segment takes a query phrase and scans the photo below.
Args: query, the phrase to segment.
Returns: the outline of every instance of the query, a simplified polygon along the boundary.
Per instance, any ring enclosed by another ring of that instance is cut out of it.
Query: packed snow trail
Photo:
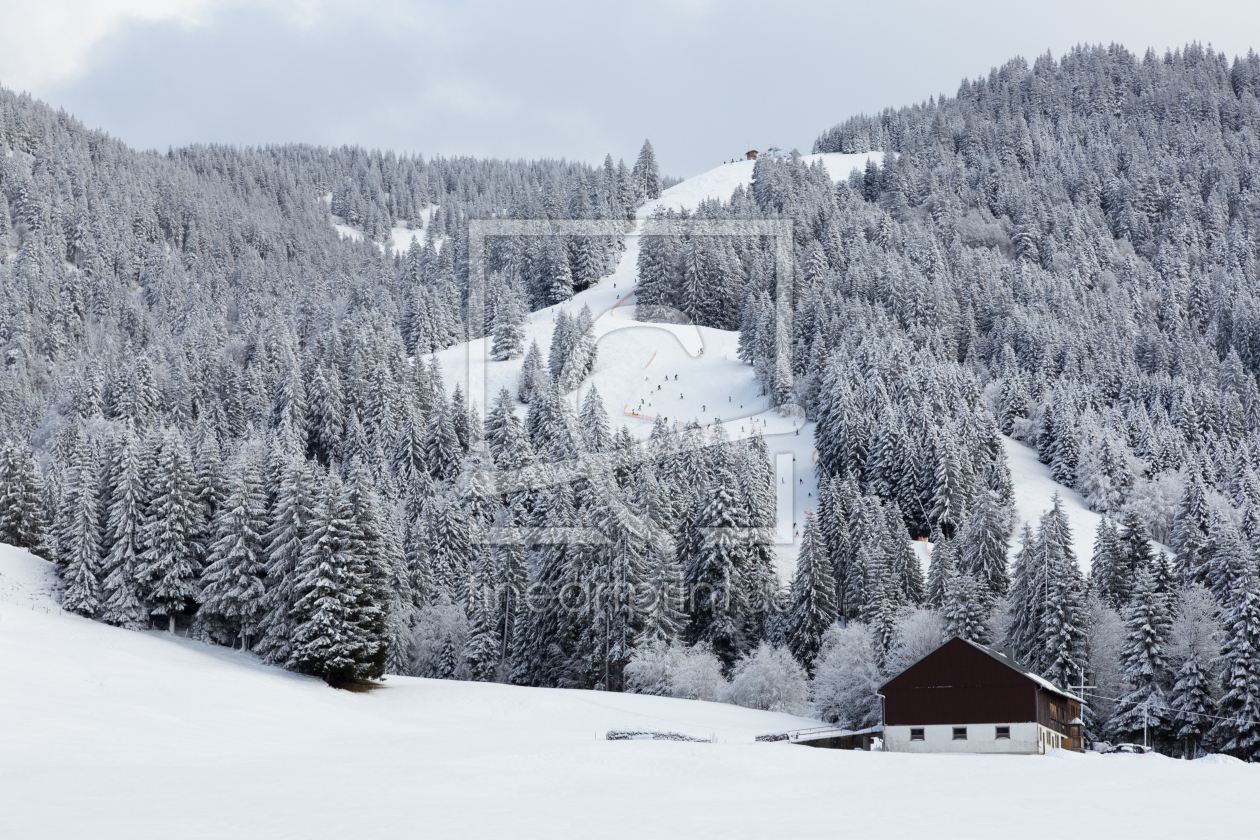
[[[389,677],[383,690],[361,695],[335,691],[316,680],[261,665],[253,656],[155,631],[135,633],[59,612],[48,590],[53,580],[49,564],[17,549],[0,545],[0,745],[0,836],[27,839],[90,837],[102,840],[180,836],[316,840],[349,836],[451,838],[677,838],[856,837],[1011,838],[1057,840],[1082,825],[1090,836],[1160,838],[1249,837],[1260,768],[1218,756],[1190,763],[1156,756],[963,756],[868,753],[753,742],[755,735],[817,725],[811,720],[719,704],[632,695]],[[607,729],[638,728],[695,735],[717,743],[604,740]]]

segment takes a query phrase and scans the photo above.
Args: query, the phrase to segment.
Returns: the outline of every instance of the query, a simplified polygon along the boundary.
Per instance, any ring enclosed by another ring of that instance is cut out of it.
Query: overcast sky
[[[1074,44],[1119,42],[1137,53],[1200,41],[1233,56],[1260,44],[1260,2],[1201,2],[1154,0],[1081,0],[1050,2],[747,2],[712,0],[642,0],[620,3],[387,0],[0,0],[0,84],[34,94],[137,147],[162,149],[198,141],[249,144],[291,141],[360,145],[412,152],[507,157],[569,157],[599,163],[607,151],[631,163],[645,136],[652,139],[664,174],[693,175],[755,146],[808,147],[820,131],[853,114],[955,93],[962,77],[974,77],[1014,56],[1060,55]]]

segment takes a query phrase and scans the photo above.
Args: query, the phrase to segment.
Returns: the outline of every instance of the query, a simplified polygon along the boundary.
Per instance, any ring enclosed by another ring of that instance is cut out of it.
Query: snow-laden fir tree
[[[744,605],[741,596],[741,574],[745,566],[747,547],[741,536],[748,523],[739,495],[736,478],[724,463],[713,475],[706,495],[702,497],[684,541],[680,545],[688,595],[689,633],[693,642],[708,642],[724,663],[731,664],[742,648],[741,631]]]
[[[517,390],[517,397],[522,403],[531,404],[537,397],[545,395],[547,387],[545,370],[541,351],[536,340],[534,340],[525,356],[519,375]]]
[[[1009,512],[999,504],[990,491],[978,493],[974,508],[964,523],[958,538],[959,548],[958,566],[960,571],[973,576],[983,584],[991,598],[1004,596],[1009,585],[1007,567],[1007,541],[1010,534]]]
[[[0,447],[0,542],[27,549],[35,553],[46,552],[44,523],[40,500],[42,489],[42,482],[29,447],[7,440]]]
[[[1087,654],[1086,641],[1086,617],[1084,611],[1085,584],[1072,548],[1072,534],[1058,494],[1053,497],[1053,506],[1041,519],[1039,533],[1039,554],[1048,574],[1044,618],[1044,661],[1039,673],[1056,684],[1066,686],[1084,680]]]
[[[263,609],[264,579],[267,570],[265,535],[268,527],[265,490],[255,448],[251,447],[241,451],[234,467],[227,499],[213,522],[214,541],[207,556],[201,583],[199,620],[209,615],[219,617],[235,628],[243,649],[248,649],[251,637],[257,637],[257,626]]]
[[[947,581],[944,603],[941,613],[943,620],[943,640],[958,637],[979,644],[988,644],[991,640],[988,622],[990,611],[988,588],[972,574],[964,572],[955,574]]]
[[[1104,516],[1099,525],[1096,535],[1090,573],[1091,590],[1113,609],[1121,609],[1127,603],[1132,592],[1133,576],[1118,530],[1112,521]]]
[[[133,630],[140,630],[148,626],[149,616],[144,604],[138,579],[142,541],[143,518],[147,505],[148,491],[141,472],[140,444],[129,422],[112,447],[107,473],[107,483],[110,488],[105,531],[109,547],[104,567],[101,619],[111,624]]]
[[[1254,567],[1255,546],[1247,544],[1236,526],[1221,516],[1216,516],[1209,531],[1209,538],[1200,550],[1201,566],[1200,573],[1195,577],[1195,581],[1207,586],[1217,598],[1218,603],[1225,605],[1231,603],[1232,598]]]
[[[265,661],[282,665],[289,660],[292,649],[291,641],[294,625],[293,607],[296,597],[297,571],[317,500],[316,476],[307,462],[291,453],[281,461],[280,474],[268,530],[265,535],[266,555],[265,591],[260,626],[261,636],[255,648]]]
[[[203,510],[196,500],[192,460],[182,435],[177,431],[166,431],[159,436],[155,462],[151,465],[149,479],[150,493],[141,534],[143,549],[139,558],[139,578],[149,613],[168,617],[168,632],[174,632],[176,617],[193,603],[201,567],[200,546],[197,537],[205,526]]]
[[[65,494],[62,502],[63,520],[58,538],[59,551],[57,559],[63,585],[61,604],[68,611],[91,617],[96,615],[101,605],[101,555],[102,543],[100,531],[99,488],[95,453],[85,433],[81,433],[73,457],[74,466],[67,476]]]
[[[650,141],[645,140],[631,173],[634,192],[638,203],[659,198],[661,191],[661,184],[658,164]]]
[[[608,416],[596,387],[592,385],[583,400],[579,420],[586,451],[592,453],[606,452],[611,446],[611,437],[608,426]]]
[[[357,499],[353,484],[348,488],[333,474],[321,479],[321,491],[310,520],[295,573],[294,598],[291,615],[293,629],[288,668],[320,677],[332,685],[381,676],[386,658],[384,605],[381,600],[384,580],[376,555],[370,553],[376,542],[372,521],[364,515],[371,501]]]
[[[1211,730],[1217,711],[1215,692],[1217,681],[1214,669],[1219,650],[1218,636],[1221,628],[1215,617],[1216,607],[1211,595],[1201,587],[1196,586],[1183,591],[1170,632],[1169,663],[1174,669],[1175,683],[1169,696],[1171,715],[1169,737],[1182,745],[1183,758],[1196,758],[1205,735]]]
[[[1112,730],[1129,740],[1145,737],[1150,741],[1161,735],[1172,717],[1165,690],[1169,680],[1166,651],[1171,630],[1170,606],[1165,598],[1157,591],[1154,576],[1150,569],[1141,569],[1135,577],[1133,594],[1125,613],[1125,642],[1119,656],[1130,688],[1121,698],[1110,724]]]
[[[500,304],[494,321],[492,354],[495,359],[504,360],[519,358],[524,351],[524,332],[522,328],[523,317],[519,310],[514,295],[507,295]]]
[[[482,542],[474,551],[473,567],[469,585],[470,594],[468,609],[470,617],[470,636],[463,655],[471,679],[475,681],[489,681],[493,679],[500,656],[501,645],[497,643],[495,632],[498,594],[496,590],[492,546]]]
[[[838,619],[835,601],[835,582],[815,516],[811,512],[807,513],[796,570],[791,587],[791,607],[788,619],[788,644],[793,653],[809,673],[813,672],[815,660],[821,647],[823,634]]]
[[[1260,588],[1253,565],[1241,579],[1226,608],[1220,658],[1222,695],[1218,704],[1218,714],[1223,718],[1217,721],[1211,733],[1211,738],[1221,751],[1249,760],[1260,752]]]

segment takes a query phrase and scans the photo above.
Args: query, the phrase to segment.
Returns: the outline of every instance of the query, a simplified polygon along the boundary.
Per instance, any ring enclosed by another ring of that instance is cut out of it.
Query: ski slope
[[[831,838],[839,836],[911,838],[1011,838],[1059,838],[1074,832],[1096,837],[1223,838],[1248,836],[1260,768],[1217,756],[1190,763],[1154,756],[1051,755],[1030,757],[886,754],[812,749],[784,743],[754,743],[754,735],[814,724],[805,719],[710,703],[639,696],[389,677],[383,690],[362,695],[331,690],[318,681],[259,664],[253,656],[156,632],[129,632],[58,612],[48,563],[16,549],[0,545],[0,773],[0,836],[25,839],[93,837],[102,840],[160,837],[302,838],[386,837],[463,838]],[[713,743],[604,740],[607,729],[631,727],[696,735]]]
[[[592,385],[598,389],[614,430],[625,424],[637,437],[646,438],[657,414],[679,425],[693,419],[708,427],[720,418],[732,438],[746,437],[758,428],[766,439],[773,464],[784,458],[785,469],[777,475],[778,489],[786,497],[780,507],[780,533],[789,538],[775,546],[778,570],[785,581],[794,570],[805,513],[813,509],[818,495],[812,466],[815,455],[814,423],[776,413],[754,378],[752,368],[737,359],[738,333],[688,325],[647,323],[636,321],[633,292],[637,284],[638,231],[626,237],[627,247],[614,273],[562,304],[529,314],[524,327],[526,348],[535,340],[546,355],[557,315],[563,310],[574,316],[588,305],[595,316],[598,356],[592,376],[570,397],[576,410]],[[1035,527],[1042,513],[1051,507],[1054,493],[1059,493],[1072,530],[1077,557],[1087,573],[1099,516],[1088,510],[1078,493],[1055,483],[1031,449],[1004,438],[1015,487],[1017,516]],[[489,357],[489,338],[453,346],[438,355],[448,387],[458,383],[484,413],[504,387],[514,396],[522,360],[497,361]],[[659,207],[694,210],[704,199],[727,199],[737,186],[751,184],[753,161],[724,164],[675,186],[638,209],[639,223]],[[882,153],[806,155],[806,162],[822,161],[834,181],[845,178],[869,158],[882,162]],[[917,548],[926,565],[928,555],[922,544]],[[523,418],[526,406],[518,404],[518,412]]]
[[[568,301],[528,315],[524,327],[526,349],[535,340],[546,355],[556,319],[562,310],[574,316],[588,305],[596,319],[597,361],[592,375],[570,397],[576,410],[591,387],[597,388],[615,430],[624,424],[636,437],[647,438],[657,414],[680,426],[693,419],[708,427],[721,420],[732,438],[747,437],[757,428],[765,437],[773,463],[782,455],[786,464],[778,477],[785,494],[780,530],[787,539],[775,548],[779,572],[785,579],[793,571],[804,513],[812,508],[818,493],[813,474],[813,424],[775,412],[754,377],[752,367],[737,360],[738,332],[686,325],[637,322],[632,293],[637,283],[638,228],[626,238],[626,248],[614,273]],[[504,387],[515,395],[522,359],[500,361],[490,358],[490,337],[454,346],[437,354],[448,388],[458,383],[484,413]],[[728,199],[736,187],[752,182],[752,161],[723,165],[666,190],[658,200],[644,204],[638,211],[639,224],[659,206],[693,210],[703,199]],[[853,168],[863,167],[868,157],[883,159],[879,153],[856,155],[827,154],[807,156],[806,161],[822,160],[833,178],[845,178]],[[518,412],[523,418],[526,408],[518,404]]]

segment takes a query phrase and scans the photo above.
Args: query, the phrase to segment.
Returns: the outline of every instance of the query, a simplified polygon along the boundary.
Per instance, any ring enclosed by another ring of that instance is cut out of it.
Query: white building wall
[[[1042,754],[1048,749],[1062,746],[1066,748],[1068,739],[1036,723],[1024,722],[1004,724],[966,724],[967,738],[959,741],[953,738],[954,725],[908,726],[886,726],[884,733],[884,750],[894,752],[931,753],[1030,754]],[[996,739],[996,728],[1007,725],[1010,729],[1010,739]],[[924,741],[911,741],[911,729],[924,729]]]

